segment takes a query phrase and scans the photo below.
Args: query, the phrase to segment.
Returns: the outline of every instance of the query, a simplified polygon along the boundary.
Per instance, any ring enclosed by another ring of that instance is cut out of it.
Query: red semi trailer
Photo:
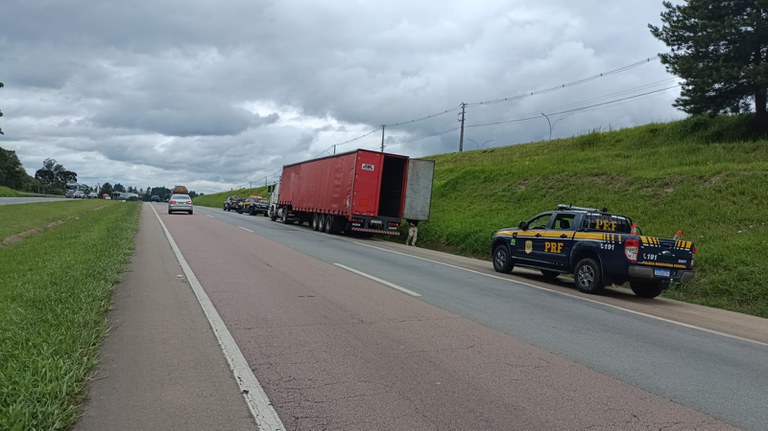
[[[309,223],[313,229],[330,233],[357,232],[398,235],[402,219],[416,221],[429,220],[434,161],[411,159],[405,156],[359,149],[354,151],[284,166],[281,177],[273,192],[270,202],[269,216],[272,221],[279,219],[284,223]]]

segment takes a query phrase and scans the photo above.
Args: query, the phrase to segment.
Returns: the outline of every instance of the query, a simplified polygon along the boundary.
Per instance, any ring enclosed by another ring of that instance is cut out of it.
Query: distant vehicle
[[[85,194],[83,191],[79,190],[75,190],[73,196],[71,197],[76,198],[85,198]]]
[[[90,199],[94,199],[98,198],[98,193],[94,192],[90,192],[87,197]]]
[[[269,200],[261,196],[256,195],[252,195],[247,198],[239,202],[240,203],[236,206],[236,210],[239,214],[246,213],[252,215],[262,214],[266,216],[268,211],[269,205]]]
[[[188,189],[184,186],[180,185],[176,185],[172,190],[172,194],[187,194],[189,193]]]
[[[153,202],[160,202],[160,197],[157,195],[152,195],[150,200]]]
[[[79,190],[80,184],[76,183],[67,183],[65,186],[65,197],[68,198],[74,198],[75,196],[75,192]]]
[[[111,198],[108,193],[103,193],[102,196],[103,199],[107,200],[111,200]]]
[[[240,197],[236,195],[232,195],[232,196],[227,197],[223,205],[223,209],[224,211],[228,211],[237,210],[241,201]]]
[[[193,205],[191,197],[187,194],[173,194],[170,198],[168,204],[168,215],[178,211],[187,212],[193,215]]]

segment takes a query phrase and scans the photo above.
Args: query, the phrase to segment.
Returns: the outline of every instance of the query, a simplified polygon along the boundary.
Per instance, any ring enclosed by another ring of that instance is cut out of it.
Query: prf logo
[[[532,253],[533,246],[532,245],[532,241],[526,241],[525,244],[525,253],[528,254]]]
[[[373,171],[375,170],[375,166],[372,164],[367,163],[363,163],[361,167],[362,170],[369,171]]]

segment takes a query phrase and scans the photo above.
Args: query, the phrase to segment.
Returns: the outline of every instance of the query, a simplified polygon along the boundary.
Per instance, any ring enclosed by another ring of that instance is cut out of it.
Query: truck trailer
[[[362,232],[368,234],[399,235],[399,228],[403,219],[417,223],[429,219],[432,185],[434,173],[434,161],[414,159],[401,155],[359,149],[353,151],[283,166],[281,176],[273,191],[270,201],[268,216],[274,221],[278,219],[287,224],[308,222],[313,229],[330,233]]]

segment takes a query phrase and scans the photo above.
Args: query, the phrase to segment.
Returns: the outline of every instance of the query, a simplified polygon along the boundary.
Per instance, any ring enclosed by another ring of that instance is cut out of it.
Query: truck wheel
[[[287,207],[283,207],[281,212],[282,218],[282,223],[285,224],[290,224],[288,216],[288,213],[289,211]]]
[[[577,289],[583,292],[593,294],[600,293],[604,287],[601,269],[599,264],[594,258],[583,258],[576,266],[574,273],[574,281]]]
[[[549,279],[557,279],[560,273],[556,271],[545,270],[541,270],[542,275],[546,278]]]
[[[332,215],[326,215],[325,220],[325,233],[330,233],[328,234],[334,233],[335,230],[333,226],[334,218]]]
[[[318,217],[318,231],[323,232],[325,231],[325,216],[321,214],[319,214]]]
[[[499,244],[494,248],[493,253],[493,264],[495,271],[502,273],[509,273],[512,271],[514,264],[513,264],[508,246],[505,244]]]
[[[318,219],[319,217],[317,213],[315,213],[312,215],[311,226],[314,231],[318,231],[319,227],[319,221]]]
[[[654,298],[660,295],[664,290],[668,288],[670,284],[670,280],[631,280],[630,285],[631,289],[637,296],[645,298]]]

